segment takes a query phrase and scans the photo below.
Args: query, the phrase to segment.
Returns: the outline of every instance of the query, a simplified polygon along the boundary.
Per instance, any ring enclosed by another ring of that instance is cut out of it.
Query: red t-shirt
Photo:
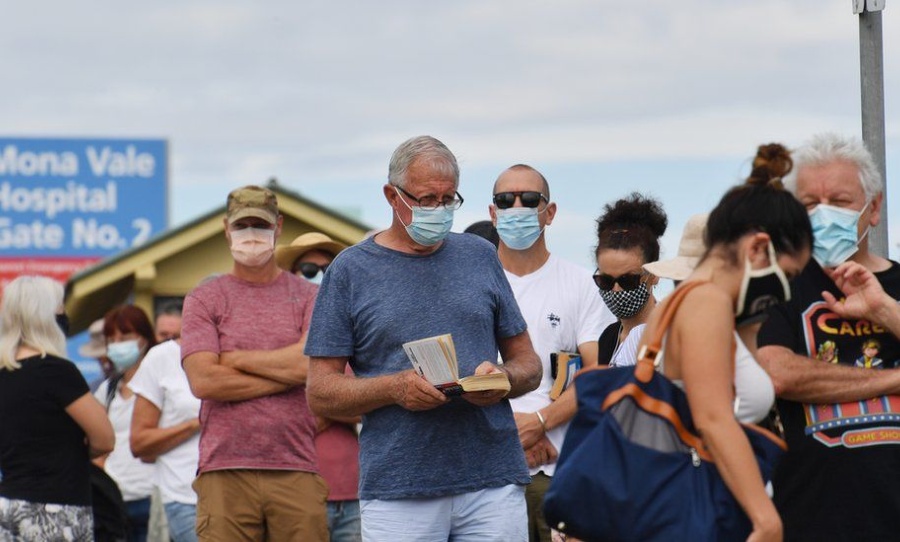
[[[359,472],[359,448],[358,439],[354,427],[341,423],[334,423],[316,436],[315,443],[318,456],[320,473],[329,486],[328,501],[358,500]]]
[[[273,282],[262,284],[246,282],[231,275],[224,275],[195,288],[185,299],[182,329],[182,359],[196,352],[218,353],[239,350],[274,350],[298,342],[308,326],[317,290],[315,285],[282,271]],[[317,471],[314,443],[315,421],[306,403],[305,386],[296,386],[282,393],[239,402],[202,401],[200,415],[199,472],[228,469],[259,469]]]

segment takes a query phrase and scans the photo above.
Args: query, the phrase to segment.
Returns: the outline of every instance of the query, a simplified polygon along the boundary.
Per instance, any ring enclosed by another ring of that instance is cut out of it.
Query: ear
[[[769,262],[768,246],[771,240],[770,236],[764,232],[758,232],[751,234],[749,240],[748,255],[752,268],[761,268],[774,262]]]
[[[647,281],[646,282],[650,287],[656,286],[659,282],[660,278],[653,274],[648,272],[649,273],[649,277]]]
[[[279,213],[278,216],[276,223],[275,234],[275,239],[277,240],[280,236],[282,232],[283,224],[283,219],[284,219],[283,215]]]
[[[875,228],[880,222],[880,218],[883,204],[883,191],[874,196],[870,202],[868,210],[869,214],[868,225]]]
[[[556,202],[550,202],[545,209],[545,227],[551,225],[555,216],[557,209]]]
[[[383,193],[385,197],[389,204],[393,207],[394,202],[394,198],[398,197],[397,192],[393,186],[389,184],[385,184],[383,187]]]
[[[496,208],[494,204],[489,204],[488,208],[491,221],[493,226],[496,228],[497,223],[497,219]]]

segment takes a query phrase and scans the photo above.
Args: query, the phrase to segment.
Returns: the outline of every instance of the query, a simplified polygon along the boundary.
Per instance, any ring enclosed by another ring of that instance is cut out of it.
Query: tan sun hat
[[[104,324],[104,319],[102,318],[93,322],[89,327],[89,341],[78,348],[78,354],[85,358],[97,358],[106,355],[107,349],[106,343],[103,332]]]
[[[295,261],[308,251],[313,250],[320,250],[331,254],[335,256],[348,246],[345,244],[335,241],[327,235],[319,232],[308,232],[297,237],[288,245],[282,245],[275,248],[275,257],[278,267],[288,271],[292,271],[292,267]]]
[[[676,257],[671,259],[652,262],[642,265],[645,270],[660,278],[665,278],[677,281],[683,281],[688,277],[706,251],[704,240],[704,234],[709,214],[705,213],[691,216],[685,224]]]

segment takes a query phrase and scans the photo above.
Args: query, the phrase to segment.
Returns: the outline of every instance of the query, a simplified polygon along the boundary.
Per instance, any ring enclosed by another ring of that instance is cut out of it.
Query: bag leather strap
[[[686,295],[696,287],[708,283],[708,281],[689,281],[681,284],[663,303],[662,314],[649,339],[644,341],[637,354],[638,360],[635,367],[635,377],[640,381],[646,383],[651,379],[657,365],[657,361],[662,349],[661,345],[664,336],[678,308]]]

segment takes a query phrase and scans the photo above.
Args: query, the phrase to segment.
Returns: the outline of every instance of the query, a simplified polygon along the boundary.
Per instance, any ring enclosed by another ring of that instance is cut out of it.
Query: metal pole
[[[859,12],[862,133],[864,143],[876,162],[882,178],[882,189],[883,199],[880,224],[869,233],[869,250],[883,257],[888,257],[888,225],[885,144],[885,125],[882,18],[881,10],[884,6],[884,0],[879,1],[866,0],[864,10]]]

